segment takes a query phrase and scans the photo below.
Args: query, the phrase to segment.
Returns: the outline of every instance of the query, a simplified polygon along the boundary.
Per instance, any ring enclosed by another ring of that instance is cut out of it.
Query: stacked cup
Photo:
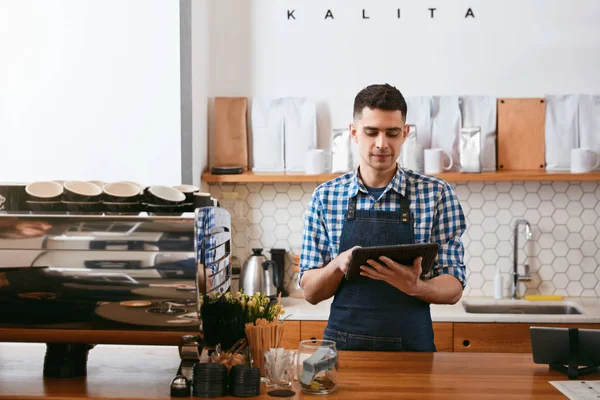
[[[227,390],[228,381],[227,376],[227,368],[223,365],[219,363],[199,363],[194,365],[193,370],[193,388],[192,392],[193,396],[198,397],[209,398],[227,396]]]
[[[184,210],[184,204],[187,196],[179,190],[172,187],[156,185],[147,187],[144,191],[144,196],[146,201],[145,206],[148,212],[154,215],[164,215],[181,214]]]
[[[64,189],[62,184],[54,181],[37,181],[29,184],[24,188],[27,196],[26,203],[29,210],[35,212],[60,212],[64,210],[64,206],[62,200]]]
[[[229,381],[229,392],[232,396],[241,397],[247,397],[258,396],[260,393],[260,384],[261,380],[260,375],[260,369],[241,364],[240,364],[232,367],[230,372]]]
[[[108,214],[131,214],[136,215],[141,211],[140,196],[142,190],[139,185],[133,182],[121,181],[115,182],[107,183],[102,186],[104,201],[104,206]]]
[[[181,184],[183,185],[173,186],[173,188],[180,191],[185,195],[185,199],[182,205],[182,212],[192,212],[195,210],[194,201],[195,197],[199,192],[199,188],[195,186],[187,184]]]
[[[102,194],[102,189],[94,183],[82,181],[65,181],[63,184],[64,189],[63,200],[67,212],[77,214],[102,213],[102,204],[101,200]]]

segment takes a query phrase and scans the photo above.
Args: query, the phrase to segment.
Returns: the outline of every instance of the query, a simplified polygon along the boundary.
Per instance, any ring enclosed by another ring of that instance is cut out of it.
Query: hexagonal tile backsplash
[[[523,263],[530,266],[531,281],[521,284],[521,294],[557,294],[574,297],[587,296],[600,296],[600,197],[600,184],[596,182],[485,182],[452,183],[466,216],[468,229],[463,236],[468,279],[465,295],[493,296],[493,279],[497,266],[504,276],[505,296],[509,294],[509,274],[513,265],[513,238],[514,222],[521,218],[528,220],[532,229],[533,237],[528,243],[525,239],[524,227],[519,227],[518,272],[523,273]],[[247,184],[212,184],[209,190],[232,215],[234,254],[242,263],[254,247],[271,248],[284,248],[295,254],[300,254],[305,209],[316,184],[306,183],[299,184],[281,183],[270,184],[251,183]],[[291,269],[287,267],[286,282],[290,285]]]

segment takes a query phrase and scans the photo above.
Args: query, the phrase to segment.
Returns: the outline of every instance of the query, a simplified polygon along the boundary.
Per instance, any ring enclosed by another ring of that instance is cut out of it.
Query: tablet
[[[437,256],[438,249],[440,247],[438,243],[420,243],[416,244],[408,244],[385,246],[363,247],[353,250],[348,268],[345,275],[346,279],[353,280],[360,278],[360,267],[367,264],[368,259],[378,260],[380,256],[385,256],[400,264],[412,266],[416,258],[423,257],[422,262],[422,274],[429,273]]]

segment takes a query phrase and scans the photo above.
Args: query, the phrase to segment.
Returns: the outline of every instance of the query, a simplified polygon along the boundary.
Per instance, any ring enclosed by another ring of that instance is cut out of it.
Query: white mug
[[[571,150],[571,160],[570,169],[571,173],[585,173],[597,168],[600,164],[600,155],[592,150],[585,148],[576,148]],[[596,156],[595,163],[592,163],[593,156]]]
[[[313,149],[306,152],[305,173],[309,175],[323,174],[328,172],[331,168],[331,154],[323,149]]]
[[[425,174],[434,174],[442,172],[442,170],[450,170],[453,165],[453,161],[451,155],[447,152],[442,149],[437,148],[435,149],[424,149],[424,170]],[[449,166],[444,166],[442,157],[446,155],[449,160]]]

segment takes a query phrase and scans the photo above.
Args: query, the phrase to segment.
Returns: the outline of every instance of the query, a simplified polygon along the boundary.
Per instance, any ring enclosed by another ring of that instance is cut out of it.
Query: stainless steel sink
[[[488,314],[532,314],[575,315],[582,314],[582,311],[574,305],[566,304],[493,304],[481,304],[463,303],[463,307],[467,313]]]

